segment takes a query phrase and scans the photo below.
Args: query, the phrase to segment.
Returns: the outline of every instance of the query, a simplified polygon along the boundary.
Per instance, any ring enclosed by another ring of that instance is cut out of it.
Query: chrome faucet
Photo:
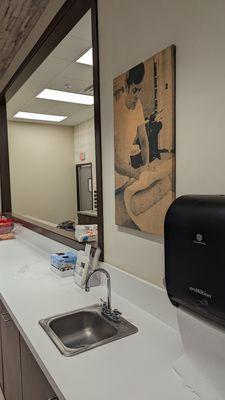
[[[88,292],[90,291],[90,279],[93,275],[94,274],[98,272],[102,273],[106,276],[107,280],[107,302],[103,302],[101,308],[102,315],[103,315],[112,321],[116,322],[120,322],[121,320],[121,316],[120,318],[121,313],[116,309],[112,310],[111,303],[111,280],[110,275],[105,269],[101,268],[97,268],[88,275],[85,286],[85,291]]]
[[[87,278],[86,282],[85,291],[88,292],[90,291],[90,285],[89,281],[92,276],[97,272],[100,272],[106,275],[107,281],[107,307],[110,311],[111,309],[111,279],[109,274],[105,269],[101,268],[98,268],[91,272]]]

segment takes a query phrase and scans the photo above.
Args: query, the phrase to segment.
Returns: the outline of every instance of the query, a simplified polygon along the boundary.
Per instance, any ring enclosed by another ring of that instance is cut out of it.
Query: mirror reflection
[[[19,217],[64,235],[74,238],[74,223],[85,224],[97,224],[95,138],[92,46],[91,21],[91,15],[89,11],[45,60],[7,104],[8,128],[10,167],[12,203],[12,213]]]

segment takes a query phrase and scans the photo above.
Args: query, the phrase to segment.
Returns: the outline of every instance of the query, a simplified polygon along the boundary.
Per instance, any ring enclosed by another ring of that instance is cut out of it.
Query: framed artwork
[[[145,232],[158,235],[163,235],[163,228],[166,211],[175,198],[175,46],[170,46],[142,63],[135,66],[116,78],[113,83],[114,107],[115,177],[115,219],[117,225],[136,229]]]

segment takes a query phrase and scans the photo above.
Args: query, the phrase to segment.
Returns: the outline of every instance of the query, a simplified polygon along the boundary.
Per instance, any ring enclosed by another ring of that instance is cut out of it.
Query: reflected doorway
[[[77,190],[77,203],[78,211],[85,211],[92,210],[93,208],[93,193],[92,172],[92,163],[87,163],[83,164],[80,164],[76,165]]]

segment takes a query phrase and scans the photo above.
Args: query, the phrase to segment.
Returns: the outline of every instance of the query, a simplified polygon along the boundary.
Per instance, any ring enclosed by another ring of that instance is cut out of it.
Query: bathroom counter
[[[172,368],[172,363],[182,354],[179,332],[122,297],[112,293],[113,306],[122,311],[125,318],[138,327],[138,333],[122,339],[69,358],[62,356],[39,324],[40,319],[88,306],[99,302],[99,298],[105,295],[104,288],[93,288],[87,294],[74,284],[72,277],[61,278],[50,271],[47,252],[20,238],[10,241],[0,242],[0,288],[1,298],[33,354],[60,400],[116,400],[196,400],[196,396],[189,390],[183,387],[179,377]]]

